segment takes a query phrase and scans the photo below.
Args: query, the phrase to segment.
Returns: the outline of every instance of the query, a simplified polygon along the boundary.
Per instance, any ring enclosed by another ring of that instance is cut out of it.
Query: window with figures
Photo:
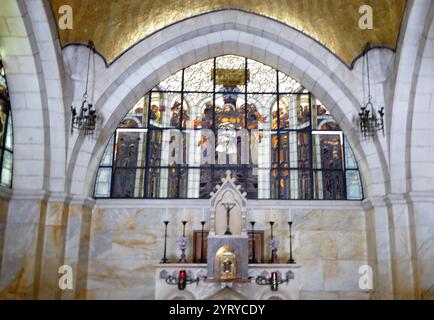
[[[312,200],[363,200],[363,193],[360,175],[354,154],[339,125],[321,102],[292,78],[270,67],[243,57],[227,55],[204,61],[180,71],[162,82],[142,98],[125,117],[111,139],[102,158],[95,185],[95,198],[207,199],[229,169],[249,199]]]
[[[8,90],[5,71],[1,59],[0,62],[0,187],[12,188],[12,177],[13,155],[13,147],[12,124],[12,117],[10,107],[10,103]]]

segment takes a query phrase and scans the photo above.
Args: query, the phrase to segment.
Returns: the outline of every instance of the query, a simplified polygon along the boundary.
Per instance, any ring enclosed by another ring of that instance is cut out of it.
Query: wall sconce
[[[171,275],[167,276],[165,280],[168,285],[174,285],[178,286],[178,289],[182,291],[186,289],[187,285],[189,285],[195,283],[199,283],[200,279],[199,278],[193,279],[189,277],[188,276],[186,271],[184,270],[180,270],[179,273],[178,277],[175,277]]]
[[[270,286],[271,290],[274,291],[278,291],[279,284],[288,283],[290,282],[290,280],[294,279],[294,274],[292,271],[288,271],[286,275],[286,279],[283,279],[279,278],[279,274],[276,272],[272,272],[270,278],[260,275],[256,277],[256,284],[259,285],[266,285]]]

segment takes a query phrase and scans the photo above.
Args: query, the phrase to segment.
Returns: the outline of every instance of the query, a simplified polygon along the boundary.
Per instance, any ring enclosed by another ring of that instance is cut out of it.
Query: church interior
[[[430,0],[250,0],[181,1],[123,0],[1,0],[0,9],[0,300],[434,300],[434,177],[434,2]]]

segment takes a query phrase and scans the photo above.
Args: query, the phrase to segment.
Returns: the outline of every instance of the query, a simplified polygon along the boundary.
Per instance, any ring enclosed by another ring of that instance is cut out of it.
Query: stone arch
[[[187,20],[159,32],[133,48],[108,69],[100,71],[100,76],[117,74],[116,78],[108,83],[106,78],[99,80],[94,86],[99,95],[96,102],[96,109],[105,117],[95,142],[83,139],[74,145],[68,173],[72,176],[70,191],[75,194],[83,192],[85,196],[91,196],[98,165],[106,144],[116,127],[135,101],[165,78],[182,69],[200,61],[224,54],[236,54],[259,61],[288,74],[301,83],[325,104],[342,127],[348,138],[358,159],[364,182],[365,194],[384,194],[387,168],[379,141],[375,143],[360,141],[356,122],[360,98],[354,94],[360,91],[361,83],[356,71],[351,71],[330,52],[311,39],[292,29],[259,16],[237,11],[224,13],[216,12]],[[191,27],[184,28],[187,24],[200,26],[197,30],[191,31]],[[205,23],[199,19],[211,22],[212,26],[200,27]],[[228,23],[227,19],[232,19],[232,23]],[[370,171],[378,173],[373,176]]]
[[[431,3],[427,18],[423,26],[417,57],[418,62],[415,69],[412,88],[412,94],[407,115],[408,131],[405,142],[407,147],[406,151],[407,187],[409,207],[409,231],[412,251],[415,293],[416,297],[424,299],[434,299],[434,294],[432,290],[434,282],[434,275],[432,271],[432,266],[434,262],[434,257],[431,249],[434,244],[434,222],[431,209],[434,202],[434,119],[434,10],[434,3]]]
[[[414,107],[415,99],[421,99],[416,97],[416,86],[419,81],[419,72],[421,65],[422,50],[424,49],[425,39],[428,29],[427,17],[432,17],[433,5],[431,1],[415,1],[411,0],[408,4],[402,27],[396,55],[396,65],[394,77],[392,77],[393,85],[393,89],[389,94],[388,99],[393,102],[387,127],[387,134],[389,142],[388,161],[390,164],[390,193],[395,194],[402,194],[410,191],[411,187],[410,179],[411,173],[410,155],[408,148],[411,142],[412,136],[411,132]]]
[[[407,171],[407,181],[412,184],[408,186],[409,191],[418,192],[434,191],[434,84],[434,21],[433,17],[434,13],[434,6],[432,4],[430,18],[426,23],[421,45],[418,56],[420,60],[417,71],[417,79],[414,83],[414,92],[408,114],[410,127],[406,142],[407,145],[411,146],[407,153],[407,162],[410,166]]]
[[[63,72],[63,65],[61,61],[61,52],[55,24],[48,3],[40,0],[34,1],[16,0],[2,3],[3,17],[12,22],[12,27],[8,28],[0,38],[0,46],[5,67],[8,73],[8,80],[14,124],[14,180],[13,189],[52,190],[60,192],[64,192],[65,180],[65,147],[66,143],[64,109],[65,102],[63,93],[64,83],[62,76]]]

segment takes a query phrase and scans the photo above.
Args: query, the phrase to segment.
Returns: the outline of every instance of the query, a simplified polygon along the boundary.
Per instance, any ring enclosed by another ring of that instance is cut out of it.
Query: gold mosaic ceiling
[[[89,38],[93,40],[97,49],[105,58],[109,64],[136,43],[157,31],[176,22],[201,14],[224,9],[236,9],[261,15],[277,20],[303,32],[325,46],[349,65],[359,56],[368,41],[374,46],[381,46],[395,50],[401,22],[405,8],[406,0],[249,0],[157,0],[50,0],[53,11],[57,19],[59,18],[58,10],[61,5],[71,5],[74,11],[74,30],[59,30],[60,39],[63,47],[69,44],[78,43],[87,44]],[[372,6],[374,14],[374,30],[359,30],[358,23],[360,18],[359,7],[366,4]]]

